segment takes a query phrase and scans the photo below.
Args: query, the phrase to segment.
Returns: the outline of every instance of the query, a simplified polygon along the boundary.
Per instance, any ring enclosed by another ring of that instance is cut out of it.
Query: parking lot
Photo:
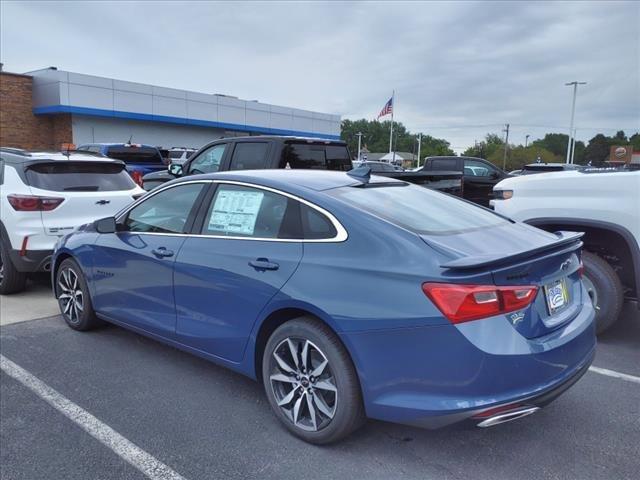
[[[636,478],[640,465],[640,326],[636,307],[627,303],[623,317],[612,330],[600,338],[594,366],[606,371],[589,371],[576,385],[546,409],[530,417],[488,429],[461,426],[431,431],[373,421],[340,444],[323,447],[308,445],[286,433],[271,412],[260,385],[238,374],[120,328],[107,326],[89,334],[70,330],[55,312],[56,306],[43,280],[18,297],[2,297],[1,353],[4,357],[97,419],[102,432],[115,432],[110,447],[105,446],[56,409],[38,393],[6,374],[4,362],[1,380],[0,478],[4,479],[145,478],[139,469],[143,463],[156,474],[151,478],[370,478],[480,478],[503,479],[530,478],[590,478],[617,479]],[[136,468],[114,452],[123,452],[136,462]],[[628,376],[614,377],[616,371]]]

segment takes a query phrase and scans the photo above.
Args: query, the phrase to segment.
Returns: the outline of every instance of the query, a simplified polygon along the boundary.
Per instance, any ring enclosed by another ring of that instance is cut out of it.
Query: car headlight
[[[494,198],[497,199],[503,200],[507,200],[513,197],[513,190],[494,190]]]

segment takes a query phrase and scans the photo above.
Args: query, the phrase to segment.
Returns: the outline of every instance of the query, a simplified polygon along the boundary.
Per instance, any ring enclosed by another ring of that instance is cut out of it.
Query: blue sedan
[[[170,182],[141,198],[116,216],[85,225],[59,242],[52,263],[54,291],[66,323],[75,330],[88,330],[105,321],[131,329],[262,381],[272,409],[287,429],[308,442],[323,444],[345,437],[369,418],[435,428],[466,420],[484,428],[528,415],[550,402],[577,381],[588,368],[595,354],[594,310],[581,281],[580,234],[567,232],[549,233],[507,219],[454,197],[385,177],[368,176],[367,172],[313,172],[302,170],[262,170],[194,176]]]

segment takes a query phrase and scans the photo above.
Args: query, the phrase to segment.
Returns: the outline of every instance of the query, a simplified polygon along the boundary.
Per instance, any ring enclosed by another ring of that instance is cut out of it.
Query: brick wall
[[[7,72],[0,72],[0,146],[22,148],[32,150],[52,149],[57,150],[62,143],[72,143],[71,116],[67,114],[48,116],[35,116],[32,112],[32,80],[30,76],[15,74]]]

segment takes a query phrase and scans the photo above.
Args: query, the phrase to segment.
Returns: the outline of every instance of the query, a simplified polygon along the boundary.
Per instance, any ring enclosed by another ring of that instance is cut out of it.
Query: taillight
[[[58,207],[64,200],[64,198],[27,195],[12,194],[7,196],[7,199],[11,206],[17,211],[51,211]]]
[[[427,296],[445,316],[448,320],[455,324],[488,317],[521,309],[529,305],[535,298],[538,288],[534,286],[504,286],[482,285],[469,285],[434,283],[424,283],[422,287],[423,291]]]
[[[143,178],[143,173],[137,170],[133,170],[130,175],[136,184],[142,187],[143,183],[142,176]]]

